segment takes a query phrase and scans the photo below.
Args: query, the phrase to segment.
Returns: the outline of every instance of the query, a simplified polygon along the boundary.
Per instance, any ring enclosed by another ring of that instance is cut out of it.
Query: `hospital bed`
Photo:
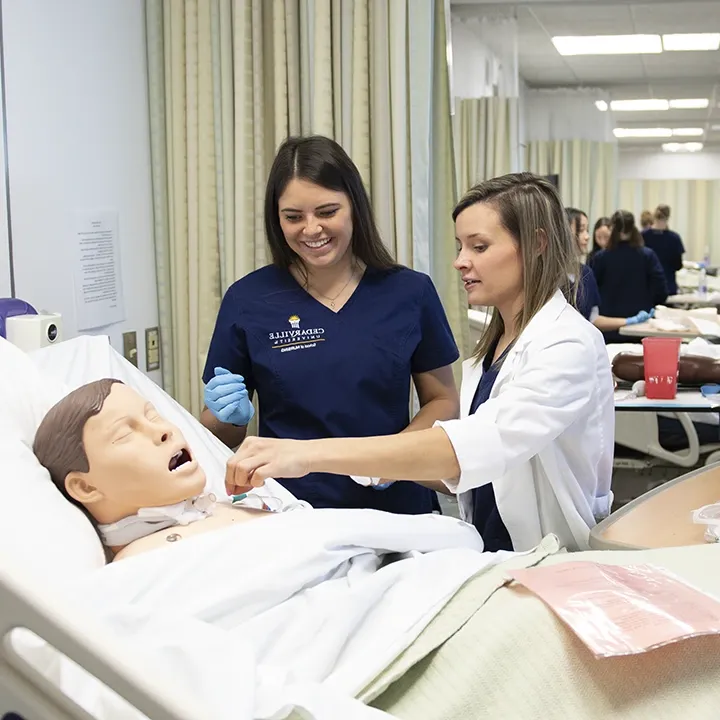
[[[667,566],[701,588],[720,594],[720,575],[702,570],[718,562],[717,547],[686,548],[686,554],[663,550],[631,555],[624,553],[563,553],[552,535],[531,552],[496,558],[488,567],[480,563],[468,581],[435,600],[430,617],[412,621],[418,629],[411,642],[398,645],[363,683],[352,681],[354,667],[342,667],[319,686],[302,682],[305,667],[288,687],[293,699],[271,713],[254,711],[256,699],[248,676],[253,658],[239,654],[232,663],[214,662],[209,675],[198,674],[200,658],[212,664],[226,635],[200,636],[205,642],[191,647],[198,651],[172,664],[173,655],[155,655],[135,632],[134,619],[144,628],[141,605],[125,616],[124,583],[137,569],[171,568],[171,552],[184,561],[202,541],[222,545],[226,537],[197,539],[115,564],[102,577],[113,586],[121,625],[113,625],[66,601],[68,587],[83,582],[104,562],[90,526],[30,464],[30,443],[37,423],[49,406],[76,385],[106,376],[119,377],[152,399],[159,412],[180,427],[210,478],[221,479],[228,452],[176,403],[110,348],[105,338],[79,338],[33,357],[37,372],[21,357],[10,358],[0,341],[0,483],[6,513],[0,528],[0,717],[13,712],[25,720],[87,720],[92,716],[56,688],[58,656],[47,650],[52,646],[78,665],[63,668],[70,680],[71,696],[82,705],[99,689],[82,669],[113,691],[97,716],[101,720],[149,718],[160,720],[249,720],[254,717],[371,720],[394,717],[412,720],[474,720],[498,717],[609,717],[621,710],[623,718],[668,717],[714,718],[720,698],[719,638],[704,638],[693,644],[681,643],[652,656],[618,662],[596,662],[540,600],[507,585],[506,569],[580,558],[613,563],[652,562]],[[422,587],[412,583],[403,596],[380,587],[382,602],[369,596],[357,609],[364,615],[395,610],[393,624],[413,612],[412,601]],[[433,586],[457,565],[441,555],[430,571],[420,563],[416,579],[431,577]],[[307,650],[312,654],[342,627],[322,618]],[[433,515],[407,522],[424,522],[439,527],[439,539],[450,526],[462,536],[463,523]],[[239,560],[226,581],[250,582]],[[286,643],[288,634],[267,633],[267,646]],[[368,638],[362,634],[343,644],[362,647]],[[484,555],[469,551],[461,557],[470,564]],[[162,572],[149,575],[148,582],[166,581]],[[268,581],[264,591],[271,595],[274,585]],[[210,692],[198,696],[198,684]],[[277,543],[287,551],[284,538]]]

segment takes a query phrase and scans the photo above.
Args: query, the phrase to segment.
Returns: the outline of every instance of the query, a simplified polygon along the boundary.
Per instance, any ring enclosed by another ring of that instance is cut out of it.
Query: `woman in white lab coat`
[[[568,276],[576,276],[576,249],[560,198],[551,183],[527,172],[488,180],[471,189],[453,210],[459,254],[453,266],[459,271],[471,305],[493,306],[493,317],[472,358],[464,363],[461,393],[461,419],[439,422],[430,430],[383,437],[300,441],[249,437],[228,463],[226,481],[230,494],[262,484],[267,477],[298,477],[314,471],[423,483],[445,493],[458,493],[463,517],[477,527],[488,550],[533,548],[547,533],[554,533],[569,549],[587,549],[590,528],[610,511],[614,423],[613,385],[609,361],[601,333],[570,304],[576,289],[568,286]]]

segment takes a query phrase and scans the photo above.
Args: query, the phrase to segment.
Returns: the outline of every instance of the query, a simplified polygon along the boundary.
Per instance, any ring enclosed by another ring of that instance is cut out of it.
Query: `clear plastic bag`
[[[597,657],[607,657],[640,653],[674,642],[699,635],[720,634],[720,601],[696,589],[663,568],[650,565],[618,566],[580,561],[509,571],[508,575],[538,596],[568,625]]]
[[[706,525],[705,536],[705,541],[712,543],[720,542],[720,503],[713,503],[692,511],[692,523]]]

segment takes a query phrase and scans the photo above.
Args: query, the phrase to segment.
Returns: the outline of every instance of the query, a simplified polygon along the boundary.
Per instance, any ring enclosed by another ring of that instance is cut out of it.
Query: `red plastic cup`
[[[649,399],[675,399],[677,392],[677,382],[679,371],[679,357],[682,338],[647,337],[642,339],[643,349],[645,385],[645,396]]]

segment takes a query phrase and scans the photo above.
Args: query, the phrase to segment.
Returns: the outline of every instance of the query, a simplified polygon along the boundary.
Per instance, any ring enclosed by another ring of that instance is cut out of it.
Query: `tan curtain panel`
[[[518,98],[487,97],[474,99],[456,99],[454,120],[455,158],[458,190],[461,195],[478,182],[512,172],[513,145],[516,141],[518,122]]]
[[[598,217],[611,214],[617,209],[617,147],[615,143],[583,140],[569,140],[567,141],[529,141],[526,151],[526,168],[531,172],[542,175],[558,174],[560,181],[560,192],[565,205],[579,208],[588,215],[591,226]]]
[[[717,230],[720,226],[720,180],[694,180],[684,179],[662,180],[636,180],[629,179],[620,181],[620,195],[619,206],[634,213],[638,224],[642,210],[652,211],[660,204],[668,204],[671,209],[670,227],[681,235],[686,250],[685,259],[699,261],[703,259],[705,247],[709,248],[712,264],[720,264],[720,235]]]
[[[467,322],[461,286],[451,267],[454,245],[450,214],[456,198],[443,0],[147,0],[147,35],[157,270],[164,388],[196,415],[202,407],[202,370],[221,296],[233,281],[268,262],[263,223],[263,198],[268,169],[277,147],[288,135],[317,133],[331,136],[344,146],[358,166],[368,188],[384,240],[399,262],[429,273],[436,282],[463,353],[467,344]]]

